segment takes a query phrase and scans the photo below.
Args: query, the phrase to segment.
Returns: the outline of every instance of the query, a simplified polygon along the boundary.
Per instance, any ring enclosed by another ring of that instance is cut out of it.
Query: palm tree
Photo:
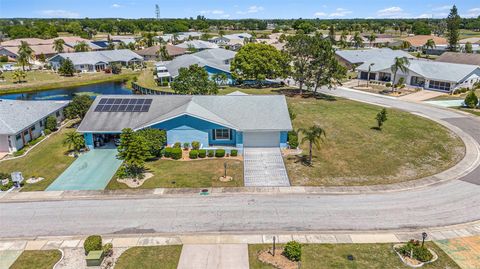
[[[68,146],[69,151],[71,149],[73,149],[75,153],[76,152],[85,147],[85,143],[83,135],[77,132],[73,131],[65,134],[65,138],[63,142],[64,145]]]
[[[363,39],[360,34],[359,32],[356,32],[352,38],[352,41],[355,47],[356,48],[358,49],[359,47],[363,47]]]
[[[377,38],[375,34],[373,32],[369,37],[368,35],[368,39],[370,43],[370,46],[373,47],[373,42],[375,42],[376,38]]]
[[[403,42],[402,40],[401,46],[400,44],[401,49],[410,49],[408,48],[412,47],[411,43],[405,40]]]
[[[347,34],[349,34],[345,31],[343,31],[340,37],[339,42],[339,46],[342,48],[346,48],[348,45],[347,38]]]
[[[169,54],[165,44],[161,44],[158,51],[156,53],[160,61],[165,61],[171,59],[170,54]]]
[[[432,49],[436,47],[435,41],[432,39],[428,39],[424,46],[424,48],[428,49]]]
[[[64,47],[65,41],[62,39],[56,39],[54,40],[53,49],[58,53],[63,53],[64,51]]]
[[[23,79],[27,78],[26,77],[26,75],[25,71],[19,70],[17,68],[17,71],[16,69],[12,75],[12,78],[18,82],[16,83],[21,83]]]
[[[78,42],[74,47],[75,52],[85,52],[89,50],[89,46],[88,45],[85,41],[80,41],[82,42]]]
[[[298,130],[299,132],[303,134],[303,137],[301,141],[301,144],[308,142],[309,144],[309,163],[311,166],[312,162],[312,149],[314,144],[318,150],[320,147],[320,143],[323,142],[323,137],[326,137],[326,133],[325,130],[317,125],[314,125],[306,129],[302,128]]]
[[[390,67],[391,71],[394,75],[392,83],[392,90],[393,92],[395,88],[395,84],[397,73],[399,70],[405,73],[407,72],[407,68],[410,64],[408,58],[404,57],[396,57],[394,61],[394,64]]]
[[[30,61],[33,60],[34,53],[27,42],[23,41],[21,41],[21,43],[19,46],[17,62],[21,64],[22,66],[22,70],[25,71],[25,67],[26,65],[30,65]]]
[[[228,79],[227,75],[224,73],[216,73],[212,75],[212,79],[219,85],[222,85],[226,84],[226,83]]]

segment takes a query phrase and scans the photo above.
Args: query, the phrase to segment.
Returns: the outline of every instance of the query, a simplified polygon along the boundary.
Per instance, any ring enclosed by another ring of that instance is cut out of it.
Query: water
[[[130,89],[126,88],[125,83],[121,82],[108,82],[106,83],[101,83],[77,87],[61,88],[50,90],[42,91],[0,95],[0,99],[27,100],[71,100],[76,95],[82,95],[82,94],[90,96],[93,98],[98,95],[103,94],[134,94]]]

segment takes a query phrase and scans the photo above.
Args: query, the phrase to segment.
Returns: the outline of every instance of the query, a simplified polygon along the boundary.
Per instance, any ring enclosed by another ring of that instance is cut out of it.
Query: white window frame
[[[230,133],[230,129],[224,128],[222,129],[217,129],[213,130],[215,131],[215,140],[231,140]],[[224,138],[223,135],[223,133],[219,136],[218,132],[221,131],[225,131],[226,129],[228,138]],[[223,138],[218,138],[221,137]]]

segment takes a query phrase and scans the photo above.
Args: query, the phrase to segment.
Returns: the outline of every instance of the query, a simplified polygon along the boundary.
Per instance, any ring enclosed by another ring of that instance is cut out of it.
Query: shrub
[[[92,235],[88,237],[87,237],[84,243],[84,244],[85,255],[89,255],[87,254],[91,251],[99,250],[102,250],[102,239],[100,235]]]
[[[215,153],[215,151],[213,150],[208,150],[208,157],[214,157]]]
[[[384,85],[387,87],[391,87],[392,85],[392,83],[388,82]]]
[[[174,150],[170,147],[166,147],[164,150],[164,156],[167,158],[171,158],[172,156],[172,150]]]
[[[293,131],[289,131],[288,134],[288,143],[290,147],[291,148],[295,149],[297,148],[299,144],[298,140],[298,136],[297,132]]]
[[[8,62],[8,56],[4,55],[0,56],[0,62]]]
[[[216,157],[220,158],[225,156],[225,150],[223,149],[219,149],[215,151],[215,157]]]
[[[173,148],[181,148],[181,143],[180,142],[176,142],[175,144],[174,142]]]
[[[200,153],[196,150],[191,150],[189,153],[189,158],[192,159],[197,159],[199,154]]]
[[[416,259],[422,262],[425,262],[430,261],[433,257],[432,253],[425,247],[421,246],[419,241],[417,240],[411,240],[406,244],[397,250],[399,251],[398,252],[404,256],[408,256],[408,257]],[[410,257],[411,253],[413,253],[413,257]]]
[[[173,148],[171,153],[171,157],[175,160],[181,159],[182,157],[182,149],[180,148]]]
[[[47,129],[51,131],[53,131],[57,130],[57,120],[55,116],[51,115],[47,117],[45,125],[45,129]]]
[[[468,108],[473,108],[477,107],[479,100],[474,91],[470,91],[467,95],[464,101],[466,106],[470,107]]]
[[[234,157],[238,155],[238,150],[231,150],[230,154],[233,158]]]
[[[205,158],[207,153],[208,152],[204,149],[200,149],[199,151],[198,149],[198,157],[201,158]]]
[[[191,145],[194,150],[198,150],[200,147],[200,142],[198,141],[192,141]]]
[[[190,144],[188,142],[184,142],[186,143],[183,143],[183,146],[184,150],[188,150],[190,148]]]
[[[108,243],[104,245],[102,249],[104,255],[108,257],[112,255],[113,253],[113,245],[112,243]]]
[[[301,244],[295,241],[290,241],[285,245],[283,254],[284,254],[285,258],[286,256],[289,260],[294,261],[300,261],[302,252],[301,249]]]
[[[47,135],[51,134],[52,131],[48,129],[45,129],[44,132],[45,136],[49,136]]]

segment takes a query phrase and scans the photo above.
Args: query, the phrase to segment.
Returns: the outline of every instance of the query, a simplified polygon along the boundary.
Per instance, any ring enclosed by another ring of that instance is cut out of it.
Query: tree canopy
[[[93,100],[87,95],[76,95],[72,100],[66,108],[65,111],[66,117],[70,119],[78,118],[82,119],[85,115],[93,102]]]
[[[172,88],[175,92],[175,93],[187,95],[210,95],[218,93],[218,87],[216,83],[209,78],[209,74],[204,68],[199,66],[197,64],[189,66],[188,68],[179,68],[179,74],[172,83]]]

